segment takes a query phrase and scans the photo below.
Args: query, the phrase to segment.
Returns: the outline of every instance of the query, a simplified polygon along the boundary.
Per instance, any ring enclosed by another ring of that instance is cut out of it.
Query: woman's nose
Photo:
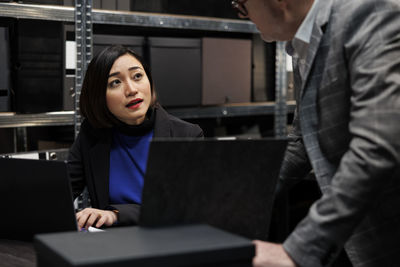
[[[131,95],[135,95],[138,91],[134,83],[135,82],[129,81],[128,80],[125,87],[126,93],[127,96]]]

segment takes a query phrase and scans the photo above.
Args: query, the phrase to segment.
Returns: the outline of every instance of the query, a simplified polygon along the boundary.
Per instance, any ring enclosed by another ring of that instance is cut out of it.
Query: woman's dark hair
[[[150,106],[151,109],[155,104],[156,99],[150,70],[141,57],[129,48],[119,45],[114,45],[106,48],[97,54],[91,61],[88,66],[82,86],[80,98],[80,109],[81,115],[87,118],[92,126],[98,128],[104,128],[111,127],[117,124],[118,122],[117,118],[111,113],[107,107],[106,100],[107,82],[108,84],[109,73],[115,61],[121,56],[129,54],[136,58],[142,65],[150,83],[152,99]]]

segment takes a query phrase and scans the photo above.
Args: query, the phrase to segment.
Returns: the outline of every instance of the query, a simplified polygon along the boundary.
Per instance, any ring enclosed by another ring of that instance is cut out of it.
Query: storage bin
[[[153,37],[149,38],[150,64],[157,94],[161,105],[166,106],[199,106],[201,103],[201,40],[196,38],[174,38]]]
[[[10,111],[10,71],[9,54],[10,56],[9,44],[8,27],[0,27],[0,112],[5,112]]]
[[[130,48],[136,53],[141,56],[144,56],[144,47],[145,41],[144,37],[138,36],[127,36],[119,35],[99,34],[94,34],[93,37],[93,55],[95,55],[101,51],[108,46],[115,45],[122,45]]]
[[[202,105],[211,105],[233,103],[243,103],[251,101],[251,74],[252,70],[251,57],[251,40],[241,39],[217,38],[202,38]]]

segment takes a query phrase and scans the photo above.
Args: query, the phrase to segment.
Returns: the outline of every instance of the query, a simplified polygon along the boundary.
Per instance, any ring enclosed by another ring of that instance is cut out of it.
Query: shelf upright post
[[[287,131],[287,108],[286,104],[287,86],[286,58],[285,42],[276,42],[276,66],[275,92],[274,125],[274,131],[275,137],[286,137]]]
[[[77,54],[75,86],[75,114],[74,119],[75,139],[79,133],[81,122],[81,118],[79,106],[79,100],[84,77],[87,67],[92,57],[92,0],[75,0],[75,28],[76,44]]]

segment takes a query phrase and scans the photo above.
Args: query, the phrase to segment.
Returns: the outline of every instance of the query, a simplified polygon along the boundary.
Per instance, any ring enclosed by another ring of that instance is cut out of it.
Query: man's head
[[[232,7],[236,9],[240,18],[247,18],[254,22],[260,32],[263,39],[268,42],[277,41],[285,41],[293,39],[295,34],[311,7],[314,0],[232,0]]]

